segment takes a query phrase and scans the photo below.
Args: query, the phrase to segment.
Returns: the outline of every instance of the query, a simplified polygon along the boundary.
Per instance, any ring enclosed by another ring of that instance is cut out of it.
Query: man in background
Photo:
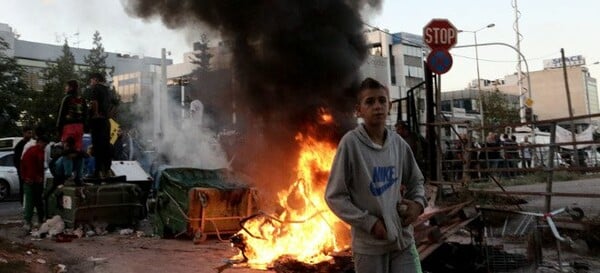
[[[28,126],[24,126],[22,131],[23,137],[16,145],[13,150],[13,161],[14,165],[17,170],[17,172],[19,179],[19,200],[22,206],[23,202],[23,197],[24,193],[23,188],[23,181],[21,178],[20,166],[21,160],[21,156],[22,156],[25,144],[31,140],[33,136],[33,132],[32,128]]]

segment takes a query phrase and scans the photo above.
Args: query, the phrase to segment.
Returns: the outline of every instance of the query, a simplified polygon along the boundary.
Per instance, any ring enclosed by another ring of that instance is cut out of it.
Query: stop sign
[[[448,50],[457,44],[457,29],[449,20],[445,19],[437,19],[433,19],[424,27],[423,32],[424,42],[432,49]]]

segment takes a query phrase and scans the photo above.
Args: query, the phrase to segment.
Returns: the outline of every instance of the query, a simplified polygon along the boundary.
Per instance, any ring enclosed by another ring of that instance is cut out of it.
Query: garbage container
[[[75,186],[67,185],[54,191],[48,198],[48,216],[60,215],[64,221],[67,227],[74,228],[80,225],[85,224],[104,223],[110,226],[118,226],[120,227],[133,226],[139,222],[143,217],[143,209],[144,205],[140,202],[140,195],[143,193],[139,186],[133,184],[123,183],[114,183],[112,184]]]
[[[167,168],[160,173],[158,186],[155,199],[149,204],[152,222],[156,233],[162,237],[169,235],[179,236],[184,235],[192,237],[197,241],[204,241],[208,235],[217,235],[219,239],[224,240],[220,235],[233,234],[240,230],[240,220],[251,215],[256,212],[256,190],[250,187],[240,177],[225,169],[210,170],[190,168]]]

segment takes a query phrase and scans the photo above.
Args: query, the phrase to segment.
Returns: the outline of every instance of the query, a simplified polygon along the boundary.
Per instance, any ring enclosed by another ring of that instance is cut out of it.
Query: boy
[[[38,223],[42,225],[45,216],[43,206],[44,173],[45,169],[45,147],[48,143],[48,138],[43,135],[38,135],[35,145],[25,151],[21,160],[21,174],[24,185],[24,217],[25,223],[23,227],[26,231],[30,231],[32,222],[34,205],[36,210],[38,218]]]
[[[362,82],[357,95],[359,101],[355,111],[364,122],[341,138],[332,166],[325,194],[326,203],[336,215],[351,226],[354,264],[356,273],[421,272],[420,263],[413,236],[413,227],[409,225],[423,212],[426,202],[423,183],[424,178],[417,165],[409,145],[397,134],[386,128],[386,120],[390,105],[388,90],[374,79],[368,78]],[[401,186],[406,188],[406,192],[401,194]]]

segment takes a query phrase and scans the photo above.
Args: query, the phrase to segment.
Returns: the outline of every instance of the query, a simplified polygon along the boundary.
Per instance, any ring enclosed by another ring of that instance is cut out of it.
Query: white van
[[[23,137],[6,137],[4,138],[0,138],[0,151],[12,151],[16,145],[22,138]]]

